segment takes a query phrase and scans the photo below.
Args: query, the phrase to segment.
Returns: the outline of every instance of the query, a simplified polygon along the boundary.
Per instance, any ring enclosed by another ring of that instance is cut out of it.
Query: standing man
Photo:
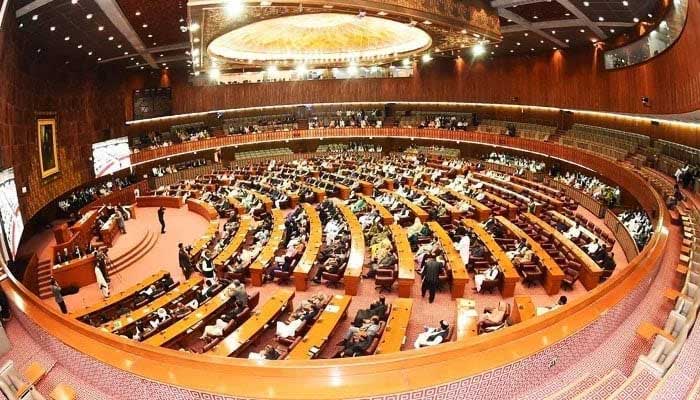
[[[63,314],[67,314],[68,312],[61,292],[61,288],[54,278],[52,277],[50,283],[51,281],[51,288],[55,301],[58,305],[60,309]]]
[[[436,291],[439,285],[439,276],[442,264],[436,260],[434,256],[431,255],[430,259],[426,261],[423,269],[421,274],[422,276],[422,284],[421,291],[422,297],[425,297],[426,292],[429,291],[429,303],[433,303],[435,297]]]
[[[189,255],[181,242],[178,245],[179,250],[178,255],[179,261],[179,265],[185,277],[185,279],[189,279],[192,271],[191,268],[191,263]]]
[[[162,234],[166,233],[165,228],[165,222],[164,218],[165,208],[161,206],[158,210],[157,212],[158,214],[158,219],[161,226],[161,232]]]

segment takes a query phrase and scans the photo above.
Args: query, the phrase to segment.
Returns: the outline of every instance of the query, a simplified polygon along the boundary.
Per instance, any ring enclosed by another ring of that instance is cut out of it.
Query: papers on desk
[[[320,348],[316,346],[312,346],[309,350],[309,354],[312,358],[317,354],[319,353],[320,349]]]
[[[331,313],[337,313],[340,309],[340,307],[336,305],[330,304],[326,306],[325,311]]]
[[[466,311],[465,311],[463,315],[464,315],[467,317],[478,317],[478,312],[474,309],[470,309]]]

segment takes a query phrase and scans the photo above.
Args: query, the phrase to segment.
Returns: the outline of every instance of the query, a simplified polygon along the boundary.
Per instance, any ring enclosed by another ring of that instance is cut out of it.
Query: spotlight
[[[271,65],[266,68],[266,72],[269,74],[273,74],[278,72],[278,70],[277,66],[273,65]]]
[[[358,68],[355,64],[351,64],[348,68],[347,71],[350,76],[356,76],[358,73]]]
[[[429,54],[424,54],[422,57],[422,61],[425,63],[427,63],[431,61],[432,59],[431,55]]]
[[[191,32],[195,32],[199,30],[200,26],[198,23],[195,22],[190,25],[189,29]]]
[[[305,75],[308,71],[306,65],[302,64],[299,64],[296,68],[296,73],[301,76]]]
[[[236,17],[240,15],[244,12],[245,8],[244,2],[241,0],[230,0],[226,3],[225,8],[226,12],[228,16],[232,17]]]
[[[403,66],[407,67],[411,65],[411,60],[407,58],[403,60],[402,63]]]
[[[211,80],[218,80],[220,76],[220,70],[217,68],[211,68],[208,73]]]
[[[485,47],[482,43],[478,43],[478,44],[472,47],[472,54],[476,57],[478,57],[482,55],[486,52],[486,48]]]

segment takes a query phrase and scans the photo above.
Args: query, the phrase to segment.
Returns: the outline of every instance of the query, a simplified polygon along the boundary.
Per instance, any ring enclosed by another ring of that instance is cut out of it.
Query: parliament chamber
[[[29,400],[100,399],[700,399],[700,331],[695,328],[700,305],[700,58],[700,4],[696,1],[440,0],[334,1],[170,0],[0,0],[0,261],[0,398]]]

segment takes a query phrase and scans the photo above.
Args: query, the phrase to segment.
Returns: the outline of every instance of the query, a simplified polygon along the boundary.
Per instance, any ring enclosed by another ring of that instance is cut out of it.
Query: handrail
[[[323,399],[370,396],[409,391],[455,381],[465,377],[491,370],[536,354],[549,346],[575,335],[608,312],[642,284],[656,271],[666,249],[670,217],[661,198],[640,176],[601,157],[551,143],[468,132],[396,129],[392,130],[368,130],[367,135],[379,136],[380,131],[407,138],[418,136],[435,140],[475,141],[550,155],[577,163],[596,170],[630,192],[644,208],[658,211],[652,238],[647,246],[627,267],[587,294],[570,302],[567,306],[506,329],[460,342],[453,342],[426,349],[351,359],[304,361],[266,362],[195,355],[145,345],[105,333],[62,316],[49,308],[11,275],[0,284],[17,309],[65,344],[113,367],[162,383],[213,393],[233,394],[242,397],[287,399],[310,398]],[[291,132],[298,138],[311,138],[328,132],[319,131]],[[267,140],[284,138],[277,134],[266,134]],[[353,135],[361,135],[363,130],[352,130]],[[439,374],[425,373],[440,370]]]

